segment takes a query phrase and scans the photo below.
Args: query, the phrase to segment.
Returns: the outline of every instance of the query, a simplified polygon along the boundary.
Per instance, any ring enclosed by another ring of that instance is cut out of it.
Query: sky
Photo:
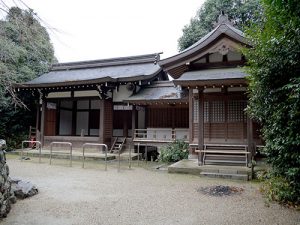
[[[24,8],[22,1],[32,9],[46,23],[46,27],[53,28],[48,30],[55,50],[55,55],[59,62],[64,62],[88,60],[138,55],[163,52],[160,58],[166,58],[178,53],[178,46],[177,42],[182,33],[183,28],[197,12],[204,0],[186,0],[182,1],[166,0],[88,0],[81,1],[61,0],[3,0],[9,5],[15,5]]]

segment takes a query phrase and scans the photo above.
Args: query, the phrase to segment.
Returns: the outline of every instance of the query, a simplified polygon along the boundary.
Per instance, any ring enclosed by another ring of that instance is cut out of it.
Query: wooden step
[[[214,178],[222,178],[227,179],[242,180],[246,181],[250,179],[249,178],[247,174],[243,174],[229,173],[223,173],[207,172],[202,172],[201,171],[200,176],[204,176]]]

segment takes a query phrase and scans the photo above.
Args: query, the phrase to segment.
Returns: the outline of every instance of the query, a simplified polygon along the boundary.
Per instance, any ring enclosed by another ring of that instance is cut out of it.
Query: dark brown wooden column
[[[45,97],[42,97],[42,105],[41,120],[41,140],[40,140],[42,144],[43,147],[44,145],[44,139],[45,125],[45,121],[46,105],[46,101]]]
[[[136,127],[136,118],[137,114],[136,107],[134,104],[132,107],[132,140],[134,137],[134,135]]]
[[[104,143],[104,100],[101,99],[100,102],[100,113],[99,118],[100,116],[99,122],[100,120],[99,127],[99,141],[100,143]]]
[[[194,132],[194,128],[193,124],[194,118],[193,113],[194,111],[193,106],[194,108],[193,99],[193,89],[190,88],[189,91],[189,143],[192,143],[193,141]],[[192,152],[189,153],[192,154]]]
[[[40,118],[40,104],[39,101],[37,105],[36,118],[36,126],[35,124],[36,130],[36,140],[39,141],[40,141],[40,131],[39,127],[40,121],[39,122]]]
[[[203,150],[204,146],[204,100],[203,91],[202,89],[198,89],[198,99],[199,107],[198,114],[199,112],[198,119],[198,148],[201,150]]]
[[[199,112],[198,119],[198,148],[199,150],[203,150],[204,148],[204,100],[203,89],[198,89],[198,102],[199,107],[198,114]],[[202,153],[200,156],[201,163],[202,165]]]
[[[248,151],[251,152],[251,155],[254,156],[255,152],[253,136],[253,122],[247,115],[247,137]],[[251,158],[247,159],[250,160],[250,159]]]

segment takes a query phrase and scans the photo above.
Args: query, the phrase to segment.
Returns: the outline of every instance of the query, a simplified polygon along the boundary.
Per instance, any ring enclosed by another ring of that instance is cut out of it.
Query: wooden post
[[[192,143],[193,139],[194,129],[193,123],[194,119],[193,112],[194,111],[193,106],[194,108],[193,99],[193,89],[190,88],[189,91],[189,143]],[[190,154],[192,154],[191,151]]]
[[[100,116],[99,122],[100,120],[99,125],[99,141],[100,143],[104,143],[104,101],[102,98],[100,101],[100,113],[99,118]]]
[[[44,95],[43,95],[41,99],[42,99],[42,107],[41,122],[41,140],[40,140],[43,147],[44,145],[44,137],[45,125],[45,121],[46,105],[46,101]]]
[[[198,89],[198,101],[199,105],[198,116],[198,148],[199,150],[203,150],[204,148],[204,100],[203,89]],[[202,165],[203,162],[202,155],[200,155],[200,159]]]
[[[39,122],[40,118],[40,104],[39,101],[37,105],[36,118],[36,126],[35,124],[36,128],[36,140],[39,141],[40,141],[40,131],[39,126],[40,120]]]
[[[72,125],[71,134],[72,136],[76,136],[76,129],[77,121],[76,116],[77,118],[77,100],[76,102],[73,98],[72,100]]]
[[[132,107],[132,139],[134,139],[134,137],[136,126],[136,116],[137,114],[136,107],[134,104]]]
[[[248,151],[251,152],[251,155],[248,154],[249,158],[248,156],[248,162],[250,162],[252,156],[254,156],[255,152],[253,136],[253,122],[247,115],[247,137]]]
[[[191,144],[193,141],[194,128],[193,124],[194,120],[193,111],[194,111],[193,106],[194,108],[193,99],[193,89],[190,88],[189,91],[189,101],[188,99],[189,103],[189,143]],[[193,152],[193,148],[190,147],[189,150],[189,155],[192,156]]]

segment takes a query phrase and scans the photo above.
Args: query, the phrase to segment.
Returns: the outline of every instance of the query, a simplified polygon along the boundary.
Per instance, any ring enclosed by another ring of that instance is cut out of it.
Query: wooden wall
[[[45,136],[55,136],[56,134],[56,128],[57,120],[56,122],[57,116],[57,114],[55,109],[48,109],[46,106],[45,119]]]
[[[170,106],[170,105],[164,107],[162,106],[149,106],[147,107],[146,120],[146,127],[151,128],[188,128],[189,126],[189,116],[188,105],[184,104],[185,105],[181,105],[177,104],[179,105],[174,105]]]
[[[244,92],[240,92],[236,93],[216,93],[204,94],[204,137],[206,143],[247,143],[247,117],[245,113],[245,109],[247,104],[247,100],[246,96]],[[198,103],[193,104],[193,128],[192,132],[193,138],[193,142],[197,144],[198,138],[198,120],[197,116],[198,110]],[[258,125],[254,123],[254,138],[258,143],[260,138]],[[194,97],[194,101],[198,101],[196,94]]]

